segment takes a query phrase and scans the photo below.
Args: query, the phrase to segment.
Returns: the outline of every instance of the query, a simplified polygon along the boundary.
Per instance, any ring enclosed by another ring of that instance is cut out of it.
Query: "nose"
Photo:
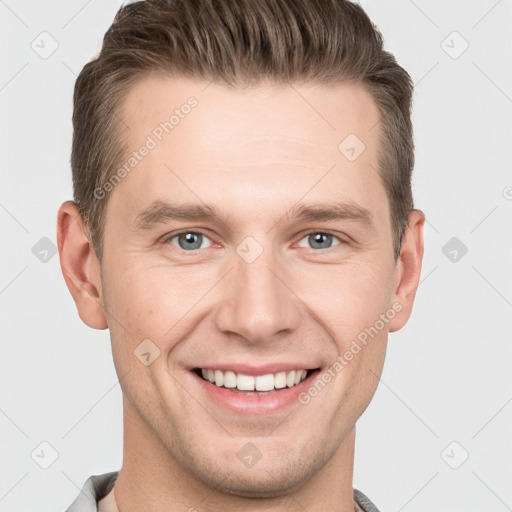
[[[290,334],[297,330],[300,320],[301,302],[288,282],[287,276],[281,265],[276,262],[269,250],[262,253],[255,261],[249,263],[235,253],[233,268],[224,284],[222,299],[215,318],[217,328],[225,334],[234,333],[244,338],[247,343],[258,344],[275,341],[277,335],[286,333]]]

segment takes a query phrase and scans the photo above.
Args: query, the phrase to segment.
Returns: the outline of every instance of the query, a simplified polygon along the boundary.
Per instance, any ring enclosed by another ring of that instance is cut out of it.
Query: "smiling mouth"
[[[278,392],[281,390],[296,386],[320,370],[319,368],[313,369],[299,369],[286,372],[285,371],[269,374],[254,376],[228,370],[227,371],[196,368],[192,371],[197,374],[202,379],[218,387],[223,388],[235,393],[251,395],[265,395]]]

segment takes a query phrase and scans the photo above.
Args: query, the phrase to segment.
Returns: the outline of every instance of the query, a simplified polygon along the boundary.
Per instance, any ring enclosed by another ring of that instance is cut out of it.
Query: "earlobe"
[[[393,302],[400,305],[400,310],[389,324],[389,332],[393,332],[402,328],[408,320],[411,314],[415,296],[419,281],[424,250],[423,235],[425,216],[423,212],[419,210],[412,210],[409,215],[408,226],[403,239],[400,253],[395,270],[396,274],[395,291]]]
[[[108,327],[104,309],[100,275],[100,264],[96,256],[88,231],[75,203],[71,201],[65,201],[59,209],[57,219],[57,242],[59,253],[61,269],[67,286],[76,304],[79,316],[85,324],[92,328],[99,329],[104,329]]]

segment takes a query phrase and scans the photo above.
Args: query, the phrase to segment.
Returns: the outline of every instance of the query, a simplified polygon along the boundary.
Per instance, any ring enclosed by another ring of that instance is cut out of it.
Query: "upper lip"
[[[199,365],[189,369],[192,370],[198,368],[209,370],[234,371],[232,372],[254,376],[270,374],[274,374],[280,372],[289,372],[293,370],[312,370],[317,368],[301,363],[281,363],[277,362],[275,363],[270,363],[262,365],[256,365],[236,363],[214,364],[207,364],[203,366]]]

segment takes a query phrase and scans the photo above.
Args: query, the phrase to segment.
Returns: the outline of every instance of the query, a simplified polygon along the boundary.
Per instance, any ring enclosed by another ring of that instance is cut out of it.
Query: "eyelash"
[[[168,236],[166,236],[162,242],[164,244],[169,244],[171,240],[183,234],[191,233],[196,234],[200,234],[209,239],[209,236],[204,232],[200,230],[195,230],[187,229],[181,231],[175,232]],[[341,243],[337,245],[341,245],[347,243],[346,241],[340,238],[340,237],[329,231],[317,230],[310,230],[302,235],[302,237],[298,240],[301,241],[308,236],[312,234],[322,234],[329,235],[336,239]],[[323,252],[332,249],[337,246],[335,246],[324,249],[320,249],[308,248],[310,250],[316,252]],[[187,251],[176,246],[176,248],[184,252],[190,253],[194,253],[200,251],[197,249]]]

